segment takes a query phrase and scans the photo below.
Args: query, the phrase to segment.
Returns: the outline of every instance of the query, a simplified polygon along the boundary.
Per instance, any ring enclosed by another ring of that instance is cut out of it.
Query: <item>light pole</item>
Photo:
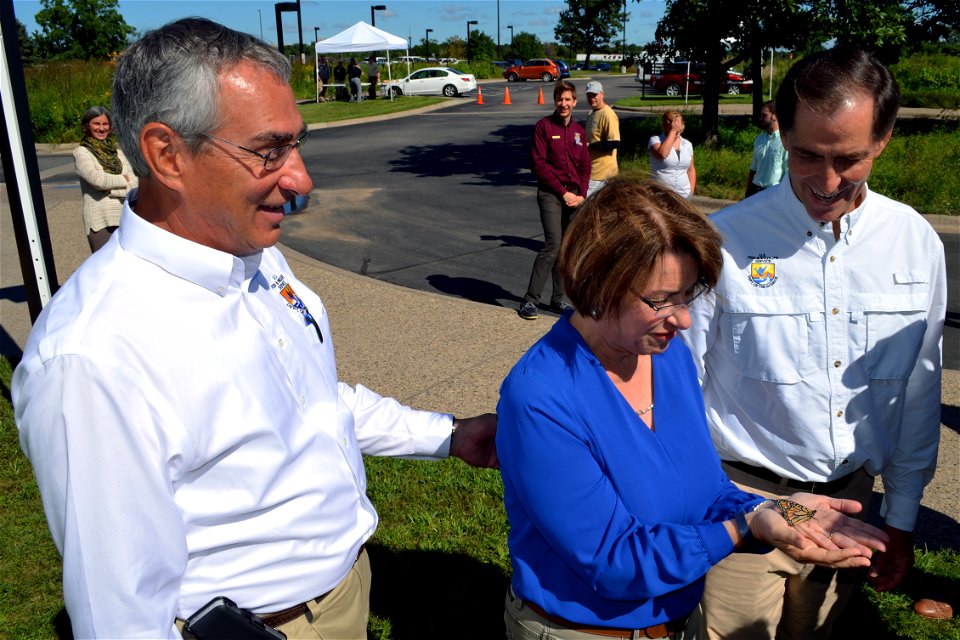
[[[510,45],[512,50],[514,43],[513,44],[514,35],[514,28],[511,24],[506,27],[510,30],[511,36],[511,41]],[[511,55],[513,55],[513,53],[511,50]]]
[[[371,11],[371,26],[375,26],[375,11],[379,10],[380,11],[386,10],[387,7],[384,5],[373,5],[370,7]]]
[[[314,26],[315,36],[315,45],[318,41],[318,35],[319,27]]]
[[[500,59],[501,57],[500,24],[500,0],[497,0],[497,58]]]
[[[259,8],[258,11],[257,9],[258,13],[260,28],[260,39],[263,40],[263,35],[262,16],[262,12]]]
[[[470,26],[479,24],[476,20],[466,21],[467,37],[467,42],[466,42],[468,65],[471,61],[470,44]]]
[[[433,29],[427,28],[425,32],[426,55],[427,59],[431,58],[430,57],[429,40],[429,36],[433,31]]]

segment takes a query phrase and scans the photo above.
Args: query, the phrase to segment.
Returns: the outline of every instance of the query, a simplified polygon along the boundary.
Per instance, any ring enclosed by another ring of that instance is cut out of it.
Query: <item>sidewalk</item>
[[[340,378],[351,384],[359,383],[418,408],[472,415],[495,410],[500,383],[518,358],[554,323],[549,315],[532,322],[520,320],[515,310],[404,288],[332,267],[280,245],[296,275],[321,296],[330,316]],[[960,371],[944,371],[944,418],[952,427],[943,426],[938,473],[925,494],[917,543],[960,548]],[[0,352],[19,356],[32,326],[22,288],[22,280],[5,185],[0,188]],[[90,255],[81,219],[80,188],[64,184],[42,187],[59,283],[64,281]],[[883,491],[878,481],[875,491]]]

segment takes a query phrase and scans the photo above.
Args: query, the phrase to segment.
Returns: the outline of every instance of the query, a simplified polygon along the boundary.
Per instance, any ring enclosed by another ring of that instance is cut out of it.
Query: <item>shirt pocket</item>
[[[925,274],[904,271],[893,273],[894,290],[890,293],[864,293],[851,298],[851,308],[862,313],[866,334],[863,357],[867,374],[871,380],[903,380],[909,377],[917,363],[927,326],[927,309],[929,298],[929,283]]]
[[[802,380],[809,367],[811,322],[823,312],[810,309],[803,301],[790,298],[762,297],[725,304],[721,324],[721,334],[728,343],[728,348],[739,371],[746,377],[766,382],[781,384],[796,384]]]

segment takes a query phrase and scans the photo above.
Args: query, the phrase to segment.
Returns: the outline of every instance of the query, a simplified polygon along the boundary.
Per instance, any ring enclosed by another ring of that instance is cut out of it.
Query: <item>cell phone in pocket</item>
[[[267,625],[251,611],[241,608],[228,598],[222,596],[218,596],[199,609],[187,619],[184,629],[199,640],[286,640],[286,635]]]

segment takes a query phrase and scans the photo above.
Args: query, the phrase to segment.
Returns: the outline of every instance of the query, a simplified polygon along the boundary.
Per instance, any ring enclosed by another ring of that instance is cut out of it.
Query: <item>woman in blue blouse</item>
[[[698,638],[700,633],[699,603],[707,570],[733,551],[773,544],[795,558],[835,567],[868,566],[871,549],[884,549],[884,533],[842,514],[860,511],[860,504],[807,494],[792,495],[796,508],[781,514],[772,502],[740,490],[725,476],[710,439],[692,356],[675,334],[689,325],[688,305],[716,283],[721,266],[720,237],[709,222],[678,196],[661,185],[618,178],[587,200],[574,218],[561,249],[560,270],[573,306],[520,360],[501,386],[497,445],[511,530],[508,538],[514,575],[504,611],[508,638],[591,638],[596,636]]]

